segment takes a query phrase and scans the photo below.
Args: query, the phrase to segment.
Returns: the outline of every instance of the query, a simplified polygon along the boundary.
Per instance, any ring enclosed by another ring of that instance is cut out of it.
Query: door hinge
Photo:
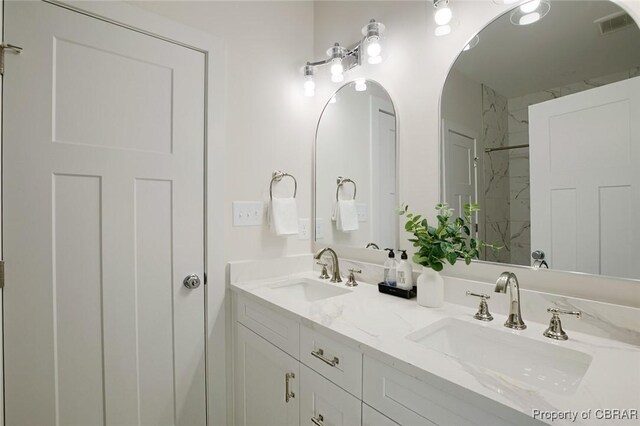
[[[3,289],[5,285],[5,262],[4,260],[0,260],[0,289]]]
[[[6,51],[10,51],[15,54],[20,54],[23,49],[20,47],[6,43],[2,43],[1,45],[0,43],[0,75],[4,75],[4,61],[5,53]]]

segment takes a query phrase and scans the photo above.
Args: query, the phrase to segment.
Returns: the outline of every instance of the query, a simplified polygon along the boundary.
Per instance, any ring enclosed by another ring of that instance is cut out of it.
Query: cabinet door
[[[399,426],[398,424],[367,405],[363,403],[362,406],[362,426]]]
[[[293,426],[299,424],[300,397],[299,392],[299,362],[239,323],[236,323],[236,333],[235,404],[235,417],[237,425],[250,426]]]
[[[361,401],[302,364],[300,368],[301,377],[300,384],[300,423],[304,425],[327,426],[352,426],[361,424]]]

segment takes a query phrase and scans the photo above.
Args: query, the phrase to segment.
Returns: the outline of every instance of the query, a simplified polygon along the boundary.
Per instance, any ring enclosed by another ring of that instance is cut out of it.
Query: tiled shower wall
[[[481,207],[485,216],[484,221],[485,228],[484,237],[486,242],[504,247],[496,251],[489,249],[485,251],[484,260],[510,263],[510,221],[509,202],[510,198],[509,177],[509,156],[508,151],[497,151],[490,154],[484,155],[484,201]],[[499,94],[486,85],[482,85],[482,119],[483,123],[482,140],[485,148],[503,147],[508,145],[508,119],[507,98]]]
[[[510,197],[508,205],[509,217],[510,263],[514,264],[529,265],[532,248],[530,244],[531,239],[530,234],[529,152],[526,148],[506,151],[508,156],[508,184]],[[534,104],[587,90],[630,78],[640,76],[640,66],[630,70],[616,73],[571,84],[519,97],[508,99],[508,145],[529,144],[528,121],[528,107]]]

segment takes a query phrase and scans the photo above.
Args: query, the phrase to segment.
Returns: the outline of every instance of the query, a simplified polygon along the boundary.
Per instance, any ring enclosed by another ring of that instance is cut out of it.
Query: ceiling
[[[609,1],[595,0],[570,1],[564,0],[552,0],[549,14],[536,23],[526,26],[516,26],[510,23],[510,12],[503,15],[479,33],[480,41],[476,47],[466,52],[462,52],[453,67],[473,80],[487,85],[507,98],[515,97],[557,87],[587,79],[606,75],[640,66],[640,30],[636,24],[613,33],[601,35],[598,25],[593,21],[621,10],[619,6]]]

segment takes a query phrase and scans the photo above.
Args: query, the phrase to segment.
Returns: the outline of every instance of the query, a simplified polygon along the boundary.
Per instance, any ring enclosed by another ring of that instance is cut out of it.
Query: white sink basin
[[[547,343],[514,334],[505,329],[504,331],[455,319],[445,319],[413,333],[406,338],[430,349],[455,358],[469,366],[490,371],[506,378],[524,383],[534,387],[561,394],[569,394],[574,393],[592,361],[592,357],[588,354],[560,346],[561,344]]]
[[[349,293],[351,291],[339,285],[343,284],[334,284],[306,279],[302,279],[284,283],[279,283],[270,287],[271,291],[278,292],[283,296],[292,299],[300,300],[308,302],[312,302],[337,296]]]

